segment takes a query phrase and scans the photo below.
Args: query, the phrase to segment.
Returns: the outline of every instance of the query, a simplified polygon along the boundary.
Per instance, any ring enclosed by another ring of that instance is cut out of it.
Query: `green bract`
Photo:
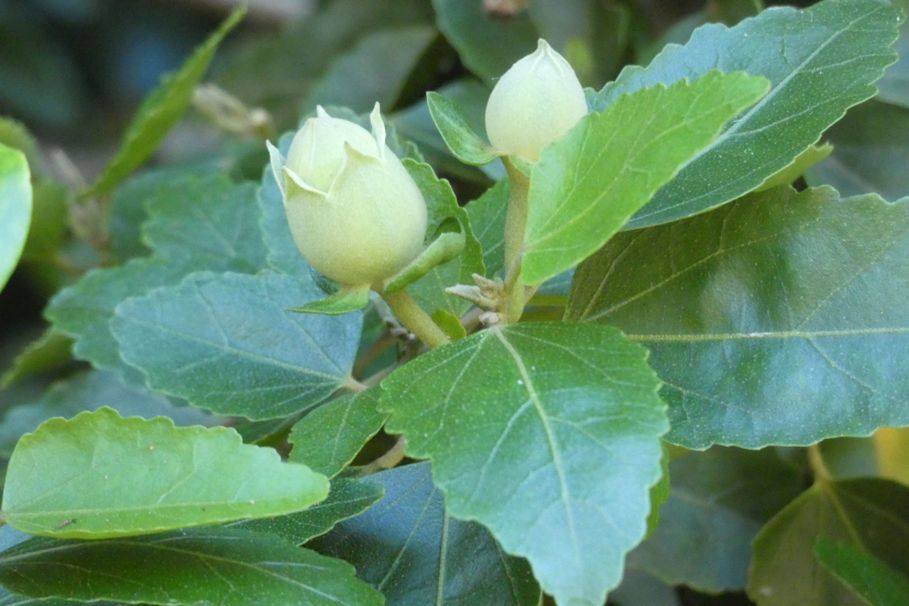
[[[290,230],[300,251],[312,266],[326,276],[344,285],[371,285],[394,274],[417,256],[422,248],[427,225],[427,210],[422,194],[400,161],[386,145],[385,127],[377,103],[370,117],[372,133],[349,121],[331,117],[320,105],[316,117],[308,119],[294,138],[285,161],[277,149],[269,144],[273,171],[281,189]]]

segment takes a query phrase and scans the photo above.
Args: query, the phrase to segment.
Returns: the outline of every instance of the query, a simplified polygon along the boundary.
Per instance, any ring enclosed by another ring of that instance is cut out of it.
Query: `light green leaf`
[[[715,69],[729,72],[740,70],[770,79],[772,90],[693,160],[630,221],[629,228],[638,228],[672,221],[714,208],[754,190],[765,180],[791,163],[849,108],[875,95],[875,83],[897,56],[890,48],[897,35],[899,15],[887,0],[824,0],[807,9],[772,8],[731,28],[715,23],[698,28],[684,46],[670,45],[646,68],[628,67],[600,93],[593,106],[598,110],[618,101],[622,96],[659,83],[669,84],[685,78],[695,78]]]
[[[428,108],[434,123],[448,148],[455,157],[466,164],[480,166],[492,161],[500,155],[479,135],[472,128],[469,121],[455,101],[449,99],[438,93],[430,91],[426,96]]]
[[[872,100],[850,110],[845,118],[828,131],[826,138],[834,147],[833,155],[807,172],[806,179],[812,185],[828,184],[834,186],[844,195],[857,195],[867,193],[877,193],[886,199],[893,200],[909,195],[909,172],[903,169],[909,164],[909,108],[898,107]]]
[[[23,123],[6,116],[0,116],[0,145],[22,152],[33,176],[40,177],[45,172],[46,168],[43,163],[37,142],[34,137],[28,130]]]
[[[718,135],[726,123],[765,94],[769,85],[765,79],[741,73],[725,74],[713,71],[693,82],[681,81],[669,87],[658,85],[621,98],[602,112],[588,115],[561,140],[545,148],[531,175],[523,268],[526,283],[536,285],[569,269],[594,252],[625,225],[626,221],[703,148]]]
[[[457,50],[464,65],[490,85],[519,59],[533,51],[540,36],[525,11],[505,19],[495,17],[484,10],[484,0],[431,0],[435,9],[437,26],[452,46]]]
[[[75,374],[51,386],[44,394],[34,399],[4,403],[8,407],[0,424],[0,455],[8,457],[23,434],[34,431],[45,421],[54,417],[72,417],[83,411],[94,410],[102,406],[108,406],[115,409],[123,416],[137,416],[147,418],[162,416],[168,417],[178,425],[211,425],[217,420],[202,411],[189,407],[177,407],[162,396],[152,393],[148,389],[125,383],[116,373],[92,370]]]
[[[153,153],[172,127],[178,122],[190,104],[193,92],[205,73],[219,45],[227,34],[242,20],[247,10],[241,7],[234,10],[215,32],[190,56],[177,72],[167,76],[157,88],[149,94],[132,120],[124,136],[118,153],[109,163],[100,177],[82,196],[104,195],[137,168]]]
[[[478,604],[494,604],[498,606],[538,606],[540,592],[526,561],[506,555],[486,529],[479,524],[456,520],[445,511],[442,493],[432,485],[428,464],[423,463],[396,468],[369,476],[363,483],[384,489],[385,498],[361,516],[342,522],[332,532],[316,541],[313,546],[325,553],[344,559],[355,565],[362,578],[384,593],[389,606],[407,606]]]
[[[380,430],[387,416],[376,411],[379,396],[377,388],[368,391],[342,396],[322,406],[308,414],[293,427],[288,439],[293,446],[290,456],[291,461],[304,463],[314,470],[332,478],[348,465],[367,442]]]
[[[291,311],[302,313],[314,313],[332,315],[339,315],[361,310],[369,305],[370,286],[360,287],[343,287],[328,297],[310,302],[304,305],[292,308]]]
[[[300,464],[283,463],[275,450],[242,444],[239,434],[229,428],[176,427],[170,419],[159,417],[153,419],[125,418],[106,406],[93,412],[84,412],[69,420],[54,417],[20,440],[10,459],[3,494],[3,516],[16,529],[34,535],[89,539],[148,534],[178,528],[218,523],[241,518],[266,517],[299,511],[324,499],[328,493],[328,479]]]
[[[16,266],[23,249],[29,229],[32,210],[32,194],[28,164],[23,153],[0,144],[0,290],[2,290]]]
[[[52,299],[45,313],[57,330],[75,339],[74,352],[77,357],[91,362],[95,367],[119,371],[131,381],[141,383],[143,377],[123,361],[108,324],[116,305],[130,297],[142,295],[158,287],[176,284],[188,274],[197,270],[255,272],[265,264],[266,251],[257,228],[258,209],[256,205],[254,188],[248,184],[236,185],[220,174],[201,178],[192,174],[147,188],[149,197],[144,203],[151,215],[142,228],[147,245],[155,247],[156,256],[131,260],[122,266],[91,270],[75,284],[61,291]]]
[[[483,255],[488,277],[494,276],[502,270],[504,263],[504,236],[505,222],[510,186],[509,179],[503,179],[488,189],[482,196],[466,205],[466,209],[476,236],[483,250]]]
[[[469,303],[458,297],[446,293],[445,289],[456,284],[470,282],[473,273],[485,273],[482,250],[473,232],[467,212],[460,206],[449,182],[438,178],[428,164],[405,158],[403,163],[421,191],[427,203],[429,214],[427,237],[433,237],[444,223],[456,221],[465,239],[464,249],[458,257],[441,265],[436,266],[417,281],[408,285],[408,290],[420,304],[431,313],[437,309],[444,309],[456,316],[460,316],[469,307]]]
[[[350,50],[333,61],[326,71],[311,88],[303,105],[303,113],[314,110],[317,104],[345,106],[356,112],[369,112],[377,101],[386,111],[396,104],[415,69],[438,37],[438,31],[430,25],[411,25],[404,27],[384,29],[364,33]]]
[[[243,520],[228,524],[229,527],[276,535],[296,544],[301,545],[328,532],[339,523],[362,513],[382,498],[383,492],[381,486],[372,483],[362,482],[351,479],[337,479],[332,482],[328,497],[323,501],[303,511],[278,517]]]
[[[382,596],[354,577],[354,568],[346,563],[299,548],[274,536],[233,529],[212,528],[133,538],[120,538],[103,541],[59,541],[43,538],[32,539],[0,554],[0,582],[14,591],[34,597],[51,597],[89,601],[108,599],[119,603],[160,605],[216,603],[220,606],[248,606],[255,603],[275,606],[381,606]],[[81,583],[73,583],[72,569],[78,569]]]
[[[815,553],[822,566],[872,606],[903,606],[909,602],[909,578],[899,574],[878,559],[868,555],[846,543],[839,543],[822,537],[815,545]]]
[[[771,449],[755,452],[733,449],[714,448],[703,453],[694,452],[685,454],[670,463],[671,488],[669,499],[662,508],[658,528],[644,543],[629,555],[629,565],[654,575],[669,585],[685,585],[701,591],[712,593],[744,589],[751,556],[751,543],[763,525],[802,491],[802,479],[798,470],[787,465]]]
[[[646,351],[628,342],[614,328],[556,323],[515,325],[487,330],[425,354],[397,370],[382,383],[381,410],[392,414],[386,430],[405,434],[409,456],[432,459],[434,481],[445,494],[445,503],[452,516],[485,524],[507,552],[527,558],[544,590],[561,603],[601,605],[608,591],[620,581],[625,553],[645,536],[650,489],[661,477],[659,436],[667,430],[664,406],[655,393],[659,382],[645,362]]]
[[[828,437],[868,435],[879,427],[909,425],[909,378],[903,370],[909,351],[909,307],[898,303],[909,296],[905,259],[909,256],[909,203],[890,204],[873,195],[841,200],[833,189],[825,188],[796,192],[789,188],[778,188],[681,222],[620,235],[578,269],[567,317],[610,323],[650,349],[650,362],[665,383],[661,394],[670,406],[670,441],[698,450],[713,443],[758,448],[769,444],[808,445]]]
[[[202,272],[191,275],[179,285],[158,289],[143,297],[132,298],[118,305],[110,325],[124,360],[144,372],[149,386],[164,393],[184,398],[194,405],[221,414],[260,420],[287,416],[316,406],[349,381],[362,321],[360,313],[333,316],[292,313],[290,308],[321,296],[315,286],[285,276],[266,272],[253,276],[229,273],[217,274]]]
[[[755,540],[753,559],[748,582],[748,595],[760,606],[865,606],[866,602],[853,594],[823,567],[815,557],[814,546],[819,539],[836,541],[878,559],[898,573],[909,574],[909,528],[905,521],[905,512],[909,510],[909,488],[889,481],[865,479],[836,482],[821,481],[776,515],[764,528]]]

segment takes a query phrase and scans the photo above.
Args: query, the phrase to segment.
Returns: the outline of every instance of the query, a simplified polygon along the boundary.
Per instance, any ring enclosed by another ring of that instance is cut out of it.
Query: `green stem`
[[[393,293],[381,292],[381,295],[401,323],[424,343],[431,348],[439,347],[449,343],[450,339],[446,334],[404,289]]]
[[[360,475],[366,475],[387,469],[391,469],[400,463],[405,457],[405,453],[406,441],[403,435],[398,437],[393,446],[385,453],[376,459],[361,468]]]
[[[516,323],[521,317],[526,301],[524,285],[521,275],[521,263],[528,212],[529,177],[506,158],[504,163],[508,173],[511,186],[506,217],[505,234],[505,266],[506,270],[505,287],[505,304],[502,310],[504,323]]]

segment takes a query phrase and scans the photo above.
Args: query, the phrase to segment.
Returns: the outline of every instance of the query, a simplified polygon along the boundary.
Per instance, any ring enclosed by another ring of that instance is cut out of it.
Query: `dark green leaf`
[[[134,382],[141,382],[141,375],[123,361],[108,324],[116,305],[127,298],[142,295],[157,287],[176,284],[189,273],[198,270],[256,272],[264,265],[265,249],[256,227],[259,210],[255,204],[254,189],[251,185],[235,185],[224,176],[216,175],[202,178],[188,174],[147,189],[149,197],[144,203],[152,215],[142,228],[146,241],[158,254],[153,257],[134,259],[122,266],[90,271],[76,284],[59,292],[47,307],[46,315],[60,332],[75,338],[74,354],[100,368],[116,370]]]
[[[835,541],[875,557],[901,575],[909,574],[909,528],[905,520],[909,505],[909,487],[882,480],[850,480],[852,481],[818,483],[774,517],[760,533],[754,543],[754,555],[748,583],[748,594],[760,606],[863,606],[867,603],[853,594],[822,567],[815,557],[814,547],[819,538]]]
[[[145,100],[127,129],[117,155],[109,163],[101,176],[83,195],[92,196],[105,194],[137,168],[153,153],[172,127],[178,122],[191,102],[193,92],[205,73],[221,41],[246,15],[246,8],[237,8],[205,42],[197,48],[176,73],[168,76]]]
[[[669,499],[660,511],[660,523],[653,535],[629,556],[629,565],[654,575],[669,585],[684,585],[710,593],[744,589],[751,556],[751,544],[760,529],[768,520],[802,491],[801,477],[797,470],[783,463],[773,450],[755,452],[733,449],[715,448],[703,453],[691,452],[673,460],[670,466],[671,488]]]
[[[670,406],[670,441],[697,449],[716,443],[754,448],[770,444],[807,445],[828,437],[868,435],[878,427],[909,424],[909,410],[904,404],[909,393],[909,378],[903,370],[909,350],[909,307],[898,303],[909,296],[905,259],[909,256],[909,203],[890,204],[873,195],[841,200],[833,189],[825,188],[800,192],[781,187],[678,223],[620,235],[577,270],[568,317],[610,323],[650,349],[651,362],[665,384],[661,393]]]
[[[341,523],[329,534],[317,540],[314,546],[321,551],[347,560],[356,566],[361,576],[384,594],[390,606],[462,604],[494,604],[498,606],[537,606],[540,598],[539,590],[525,561],[506,555],[486,529],[478,524],[454,519],[445,511],[442,493],[432,485],[428,464],[423,463],[389,470],[369,476],[364,482],[384,489],[385,498],[364,514]]]
[[[43,422],[53,417],[72,417],[83,411],[96,409],[102,406],[108,406],[115,409],[123,416],[136,416],[148,418],[163,416],[170,418],[178,425],[211,425],[215,419],[203,412],[192,408],[175,406],[165,398],[141,387],[126,383],[115,373],[104,371],[87,371],[72,376],[54,385],[38,399],[11,403],[0,424],[0,455],[8,458],[16,443],[23,434],[33,431]]]
[[[365,392],[345,395],[330,402],[309,413],[293,427],[288,440],[294,445],[290,455],[291,461],[304,463],[314,470],[331,478],[347,466],[362,448],[381,428],[387,416],[377,412],[378,390],[374,389]]]
[[[844,195],[856,195],[866,193],[877,193],[891,201],[909,194],[909,172],[903,169],[909,164],[909,109],[886,104],[873,100],[852,109],[843,120],[834,126],[826,135],[827,140],[834,145],[833,154],[808,172],[807,181],[814,185],[828,184],[834,186]]]
[[[253,603],[274,606],[377,606],[382,605],[382,596],[355,578],[353,566],[297,547],[270,535],[230,529],[197,529],[168,534],[101,541],[58,541],[42,538],[32,539],[0,554],[0,582],[16,592],[35,597],[52,597],[91,601],[107,599],[123,603],[160,605],[216,603],[220,606],[248,606]],[[78,583],[74,582],[73,569],[79,570]]]
[[[279,517],[244,520],[228,524],[228,527],[242,529],[279,536],[295,544],[299,545],[328,532],[340,522],[358,515],[365,511],[382,498],[383,494],[382,487],[376,484],[347,479],[332,480],[329,496],[325,500],[300,512]]]
[[[457,51],[463,63],[474,73],[490,84],[519,59],[533,51],[540,36],[526,12],[504,19],[486,13],[483,0],[432,0],[438,28]]]
[[[479,135],[472,128],[469,121],[455,101],[434,92],[427,92],[427,105],[433,121],[448,148],[456,158],[467,164],[480,166],[493,161],[498,155],[492,147]]]
[[[318,11],[289,24],[279,35],[250,36],[225,63],[216,80],[219,85],[235,94],[252,106],[261,106],[270,112],[280,130],[296,127],[303,101],[310,89],[333,60],[356,45],[360,40],[380,29],[391,29],[429,23],[432,19],[432,8],[426,0],[371,0],[365,3],[361,0],[335,0],[329,3],[320,3]]]
[[[243,444],[238,433],[228,428],[176,427],[170,419],[160,417],[150,420],[134,417],[125,419],[112,409],[105,407],[92,412],[84,412],[69,420],[53,418],[20,440],[10,459],[3,494],[3,515],[7,523],[24,532],[35,535],[90,539],[137,535],[253,517],[267,517],[299,511],[324,499],[328,493],[328,479],[303,465],[282,462],[275,450]]]
[[[839,543],[821,537],[815,546],[815,553],[822,566],[865,600],[872,606],[904,606],[909,603],[909,579],[895,572],[888,566],[877,559],[845,543]]]
[[[0,144],[0,291],[3,288],[16,266],[23,249],[29,229],[32,211],[32,191],[30,181],[29,168],[23,153]]]
[[[370,32],[359,39],[354,47],[333,61],[326,71],[310,90],[303,107],[304,112],[313,111],[317,104],[346,106],[356,112],[369,112],[377,101],[385,109],[393,108],[404,89],[406,83],[421,59],[438,36],[436,29],[429,25],[413,25],[408,27],[394,28]]]
[[[588,115],[562,139],[544,149],[539,162],[533,167],[528,198],[528,214],[522,275],[528,284],[539,284],[571,268],[602,246],[642,206],[706,145],[716,137],[727,122],[764,95],[768,87],[767,80],[742,73],[724,74],[714,70],[692,83],[681,81],[669,87],[658,85],[621,98],[602,112]]]
[[[825,0],[807,9],[775,8],[730,28],[716,23],[700,27],[685,46],[669,45],[647,68],[629,67],[599,94],[593,106],[604,108],[624,95],[658,83],[666,84],[700,76],[715,68],[728,72],[739,70],[768,78],[772,84],[771,92],[723,133],[631,220],[629,227],[636,228],[672,221],[713,208],[744,195],[789,164],[851,107],[875,95],[875,83],[897,56],[889,47],[897,37],[898,13],[887,0]]]
[[[176,286],[161,288],[120,304],[110,324],[125,361],[143,371],[152,388],[186,399],[194,405],[217,413],[261,420],[291,415],[319,404],[349,381],[362,321],[360,313],[333,316],[292,313],[289,309],[322,296],[315,286],[280,274],[266,273],[256,275],[195,273]]]
[[[434,482],[444,491],[447,509],[460,519],[476,520],[487,526],[508,552],[528,558],[544,590],[562,603],[602,605],[607,591],[620,581],[625,553],[644,537],[649,506],[649,488],[661,478],[659,436],[667,430],[664,407],[655,393],[659,382],[646,364],[644,350],[626,341],[616,329],[575,324],[519,324],[487,330],[432,351],[400,368],[384,381],[380,409],[392,414],[387,430],[404,433],[409,456],[432,459]]]

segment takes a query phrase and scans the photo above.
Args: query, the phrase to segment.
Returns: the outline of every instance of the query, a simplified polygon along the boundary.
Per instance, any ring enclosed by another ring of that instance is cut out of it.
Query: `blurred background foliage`
[[[481,170],[461,164],[450,155],[432,123],[424,101],[425,91],[438,90],[466,107],[475,128],[482,133],[486,97],[497,76],[544,37],[569,59],[585,85],[599,89],[629,63],[646,64],[667,43],[684,43],[695,28],[709,21],[732,25],[772,4],[756,0],[249,0],[247,17],[221,46],[190,107],[143,168],[95,205],[77,195],[101,175],[144,97],[157,86],[163,74],[174,71],[238,3],[230,0],[0,0],[0,142],[26,151],[33,174],[35,209],[28,243],[17,273],[0,295],[0,383],[3,449],[7,454],[17,438],[51,410],[80,410],[79,397],[95,397],[100,389],[124,397],[127,388],[101,372],[93,376],[99,389],[63,391],[47,387],[87,366],[73,359],[68,338],[49,330],[41,315],[50,296],[94,267],[112,265],[148,253],[138,234],[144,215],[140,200],[170,175],[193,169],[227,173],[237,180],[258,181],[266,161],[263,138],[277,139],[320,104],[367,112],[377,99],[399,138],[413,143],[441,175],[450,179],[464,202],[481,195],[502,173],[495,165]],[[832,154],[806,175],[807,184],[833,184],[846,195],[874,191],[893,201],[909,192],[909,36],[905,27],[899,46],[902,58],[881,83],[879,96],[853,110],[824,137],[835,146]],[[906,467],[892,468],[893,456],[909,458],[906,433],[889,430],[878,441],[853,439],[825,442],[827,453],[843,476],[881,474],[907,481]],[[747,604],[743,593],[708,597],[691,590],[674,591],[634,568],[633,560],[627,579],[613,598],[619,603]],[[103,234],[91,231],[101,221]],[[895,0],[906,9],[909,0]]]

